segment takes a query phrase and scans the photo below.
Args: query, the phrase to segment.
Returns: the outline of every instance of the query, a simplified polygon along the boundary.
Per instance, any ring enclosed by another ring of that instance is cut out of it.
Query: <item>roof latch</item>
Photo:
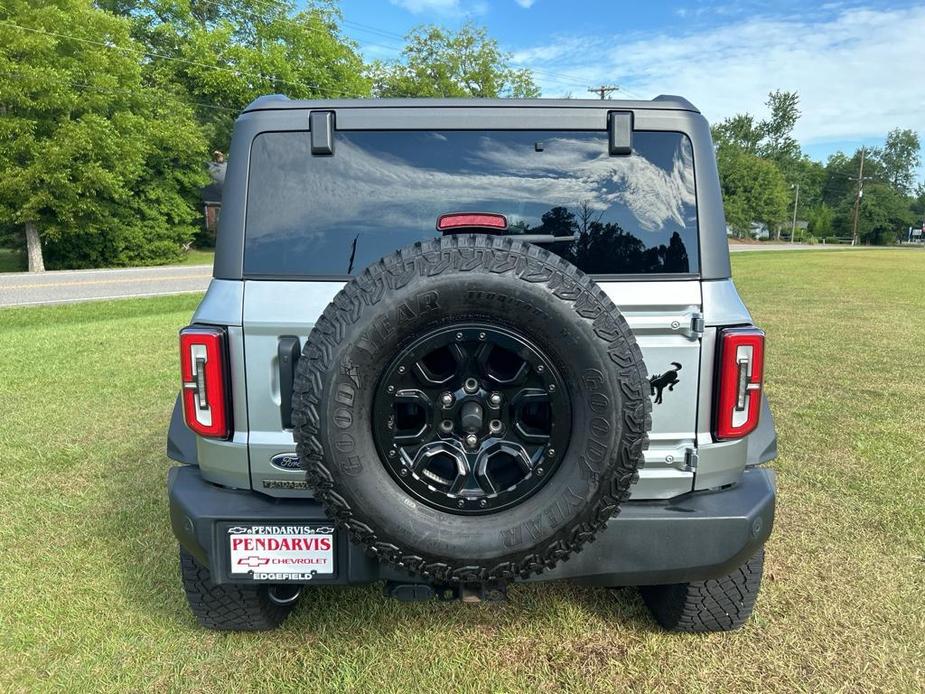
[[[330,111],[312,111],[309,116],[310,133],[311,141],[311,155],[332,155],[334,152],[334,112]]]
[[[620,156],[631,155],[632,149],[633,113],[629,111],[609,111],[608,116],[609,150],[610,155]]]

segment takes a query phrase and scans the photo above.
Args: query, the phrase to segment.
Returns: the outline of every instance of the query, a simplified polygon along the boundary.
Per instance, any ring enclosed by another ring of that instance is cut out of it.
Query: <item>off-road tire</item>
[[[759,591],[763,572],[764,552],[763,547],[745,564],[727,575],[720,578],[697,582],[641,587],[642,598],[657,621],[666,629],[676,632],[709,632],[734,630],[742,626],[752,614]]]
[[[246,585],[213,583],[209,569],[199,564],[191,554],[181,548],[179,553],[180,559],[180,572],[184,590],[191,610],[203,627],[214,630],[229,631],[260,631],[273,629],[281,625],[294,605],[279,605],[271,601],[268,595],[268,586],[261,584]]]
[[[616,513],[637,480],[652,421],[646,369],[640,350],[624,317],[600,286],[570,263],[538,246],[505,237],[458,235],[411,245],[372,264],[343,288],[315,324],[298,363],[293,394],[294,439],[311,488],[337,526],[382,561],[441,584],[480,584],[525,578],[557,565],[593,539]],[[412,500],[388,474],[371,439],[372,398],[384,363],[420,331],[448,321],[469,311],[492,324],[507,321],[543,348],[557,355],[581,403],[572,402],[574,422],[566,457],[540,491],[511,509],[476,517],[453,516]],[[414,314],[421,296],[430,293],[441,300],[429,317]],[[358,347],[377,329],[377,349]],[[579,499],[563,501],[567,492],[576,490]],[[508,304],[497,306],[499,295]],[[591,440],[597,449],[589,454]]]

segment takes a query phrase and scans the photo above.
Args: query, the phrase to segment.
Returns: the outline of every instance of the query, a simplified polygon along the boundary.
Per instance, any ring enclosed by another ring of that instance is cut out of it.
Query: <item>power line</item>
[[[542,68],[538,68],[522,61],[514,61],[514,65],[527,68],[533,72],[559,78],[558,80],[550,80],[554,82],[579,84],[585,81],[584,79],[558,71],[553,71]],[[351,20],[342,19],[342,24],[351,26],[357,30],[378,35],[384,37],[404,41],[406,37],[396,33],[387,31],[365,24]],[[399,51],[401,47],[392,47]]]
[[[360,23],[352,20],[342,19],[342,24],[351,25],[360,30],[379,35],[385,38],[394,39],[404,41],[406,37],[400,34],[383,30],[373,26]]]
[[[368,95],[355,93],[321,85],[294,81],[267,75],[263,75],[224,65],[213,65],[146,50],[119,46],[113,44],[45,30],[26,27],[10,22],[0,22],[0,24],[25,31],[112,49],[125,53],[165,60],[210,70],[214,70],[261,81],[265,80],[274,85],[279,84],[302,88],[319,92],[323,95],[363,98]],[[533,67],[520,63],[514,63],[537,74],[550,76],[557,79],[546,80],[561,85],[572,85],[582,82],[578,78],[566,74]],[[405,38],[393,33],[381,31],[373,27],[349,20],[342,20],[343,24],[353,26],[359,30],[400,39]],[[629,93],[617,86],[603,85],[588,91],[600,94],[603,100],[605,93],[620,90]],[[367,41],[366,44],[400,52],[404,47]],[[283,6],[264,2],[255,3],[269,9],[288,9]],[[240,13],[254,17],[260,17],[251,10],[241,9]],[[220,3],[215,0],[200,0],[217,7],[221,7]],[[318,32],[324,30],[320,27],[307,27],[308,31]]]
[[[535,73],[555,78],[549,81],[561,84],[581,84],[585,79],[564,73],[535,67],[521,61],[513,61],[515,66],[526,68]],[[341,23],[347,27],[367,33],[390,39],[405,41],[407,37],[397,33],[384,30],[352,20],[341,19]],[[400,46],[377,43],[366,41],[369,45],[387,48],[400,52],[405,46]],[[257,2],[254,3],[269,8],[280,7],[271,2]],[[202,0],[214,4],[219,4],[214,0]]]
[[[378,37],[394,40],[405,41],[406,37],[389,32],[385,32],[372,27],[355,22],[350,20],[342,19],[341,23],[349,28],[371,34]],[[386,46],[400,50],[402,46]],[[372,44],[375,45],[383,45],[381,44]]]
[[[242,109],[236,109],[212,103],[186,100],[183,96],[154,86],[141,84],[143,91],[134,96],[153,99],[157,98],[153,92],[171,97],[185,105],[224,111],[236,114]],[[126,95],[125,90],[115,89],[108,89],[100,86],[66,80],[60,80],[83,92],[93,92],[103,94],[113,94]],[[25,79],[30,76],[21,72],[0,73],[0,76]]]
[[[340,19],[342,25],[351,25],[357,30],[363,31],[383,37],[404,41],[405,37],[399,34],[351,20]],[[260,7],[272,10],[287,10],[294,9],[298,11],[297,7],[291,8],[287,5],[271,0],[253,0],[254,4]],[[403,47],[378,43],[366,41],[367,44],[400,51]],[[202,0],[213,5],[219,6],[221,4],[216,0]]]
[[[535,67],[519,61],[513,64],[527,69],[534,73],[554,78],[545,80],[567,86],[583,83],[584,79],[564,73]],[[377,27],[352,20],[342,19],[341,24],[345,27],[384,38],[405,41],[406,37],[397,33],[384,30]],[[254,5],[272,10],[290,10],[288,6],[269,0],[263,1],[255,0]],[[365,40],[360,45],[371,45],[401,53],[405,46],[381,43]],[[261,16],[252,10],[242,8],[235,11],[256,18]],[[218,0],[199,0],[216,7],[223,7],[222,3]],[[308,31],[324,31],[320,28],[308,27]],[[628,94],[626,90],[620,89]]]
[[[235,13],[256,19],[260,19],[263,17],[255,11],[247,8],[234,8]],[[370,41],[365,41],[365,45],[370,45],[397,51],[401,51],[401,47],[387,44],[378,43]],[[282,5],[274,5],[256,2],[257,7],[264,7],[271,10],[283,10],[287,11],[290,9]],[[328,33],[333,34],[339,32],[327,32],[324,27],[318,27],[306,26],[305,30],[312,33]],[[198,0],[218,8],[225,7],[224,3],[217,0]],[[376,31],[371,28],[361,30],[372,32]],[[347,24],[347,20],[341,20],[341,24]]]

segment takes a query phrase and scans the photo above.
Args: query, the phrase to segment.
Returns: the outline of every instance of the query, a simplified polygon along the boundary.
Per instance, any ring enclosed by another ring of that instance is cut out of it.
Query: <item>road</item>
[[[764,243],[746,244],[730,243],[729,248],[731,252],[751,252],[774,251],[815,250],[845,250],[853,248],[862,248],[858,246],[853,247],[846,244],[817,244],[813,245],[801,243]]]
[[[101,270],[51,271],[43,273],[0,273],[0,307],[23,306],[77,302],[87,300],[154,296],[205,291],[211,278],[212,269],[210,265],[172,266]]]
[[[66,303],[100,299],[143,297],[205,291],[211,277],[211,265],[171,266],[101,270],[51,271],[43,273],[0,273],[0,307],[6,307]],[[849,246],[789,244],[730,244],[730,252],[742,252],[794,250],[847,249]]]

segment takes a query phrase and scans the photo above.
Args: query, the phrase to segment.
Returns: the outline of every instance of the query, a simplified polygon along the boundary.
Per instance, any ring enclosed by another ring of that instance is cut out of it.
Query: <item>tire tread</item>
[[[647,386],[648,378],[642,354],[628,323],[604,291],[593,280],[564,259],[537,246],[507,237],[460,235],[416,243],[375,262],[351,281],[325,309],[312,330],[297,367],[293,391],[294,436],[309,485],[335,524],[349,531],[351,539],[385,562],[442,583],[487,583],[529,577],[568,559],[599,533],[627,498],[638,477],[651,426],[651,404]],[[507,274],[520,281],[543,284],[559,299],[572,304],[577,318],[591,322],[596,335],[608,344],[608,350],[622,386],[624,433],[605,474],[608,478],[595,499],[575,520],[525,555],[491,565],[455,564],[404,553],[397,538],[382,537],[361,521],[338,490],[339,480],[326,463],[321,438],[321,397],[325,372],[332,366],[333,356],[349,325],[358,320],[364,308],[375,307],[388,290],[400,289],[417,276],[432,277],[448,270]]]
[[[641,591],[643,598],[656,620],[665,628],[674,632],[702,632],[729,631],[741,627],[751,616],[758,596],[763,572],[764,552],[763,547],[748,562],[726,575],[719,578],[696,582],[642,587]]]
[[[261,631],[277,628],[286,618],[293,607],[277,605],[268,598],[266,586],[261,584],[216,584],[212,582],[210,570],[198,563],[192,555],[181,547],[180,554],[180,572],[184,590],[191,610],[201,625],[209,629],[225,631]]]

